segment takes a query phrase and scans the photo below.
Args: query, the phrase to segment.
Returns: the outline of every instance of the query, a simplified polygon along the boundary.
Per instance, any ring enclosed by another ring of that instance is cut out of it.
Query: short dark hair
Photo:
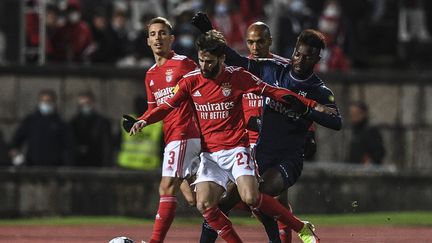
[[[198,38],[196,42],[196,47],[199,51],[208,52],[213,55],[220,57],[221,56],[225,53],[226,41],[224,37],[221,32],[214,30],[210,30],[205,33],[201,34]]]
[[[366,113],[368,113],[368,106],[365,102],[361,101],[354,101],[349,105],[354,106],[358,107],[361,110]]]
[[[57,96],[55,92],[56,91],[54,91],[50,89],[41,89],[39,93],[38,98],[41,98],[43,96],[49,96],[55,103],[57,99]]]
[[[168,29],[169,30],[169,34],[173,34],[172,33],[173,28],[171,24],[166,18],[161,17],[158,17],[151,19],[148,24],[147,27],[148,30],[152,24],[161,24],[165,25]]]
[[[310,29],[306,29],[301,32],[297,39],[296,47],[300,44],[305,44],[312,47],[320,49],[320,50],[325,49],[326,45],[325,43],[325,39],[324,35],[320,32],[316,30]]]
[[[92,101],[95,101],[95,96],[93,92],[89,90],[85,90],[87,91],[83,91],[78,94],[78,97],[84,97],[88,98]]]

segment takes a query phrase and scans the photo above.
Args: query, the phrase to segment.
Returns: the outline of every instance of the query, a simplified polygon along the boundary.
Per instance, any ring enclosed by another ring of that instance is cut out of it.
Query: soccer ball
[[[117,237],[110,240],[109,243],[134,243],[132,239],[129,238],[124,236],[119,236],[121,237]]]

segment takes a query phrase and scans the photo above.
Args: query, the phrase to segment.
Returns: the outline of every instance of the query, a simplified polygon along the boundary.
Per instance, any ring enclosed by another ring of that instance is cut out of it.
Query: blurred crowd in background
[[[351,69],[400,67],[413,68],[429,67],[431,63],[428,57],[431,52],[432,2],[423,0],[237,0],[21,0],[24,4],[24,32],[25,44],[28,52],[24,53],[25,63],[37,63],[39,53],[30,49],[41,46],[40,21],[44,21],[45,34],[44,49],[47,63],[67,63],[115,65],[119,67],[146,66],[153,64],[153,57],[147,45],[146,22],[156,16],[164,16],[173,22],[176,39],[173,49],[178,53],[196,59],[194,41],[198,34],[197,30],[189,23],[194,13],[198,11],[206,12],[211,18],[216,28],[224,33],[230,45],[240,52],[246,54],[245,32],[248,25],[258,20],[269,24],[273,38],[273,52],[286,57],[291,57],[296,36],[305,28],[316,28],[326,35],[328,48],[323,52],[323,59],[317,67],[318,71],[346,71]],[[18,36],[19,29],[11,23],[10,19],[19,19],[20,11],[18,1],[1,1],[0,6],[0,64],[17,62],[14,50],[20,46],[11,36]],[[40,16],[40,7],[41,3],[45,4],[44,16]]]

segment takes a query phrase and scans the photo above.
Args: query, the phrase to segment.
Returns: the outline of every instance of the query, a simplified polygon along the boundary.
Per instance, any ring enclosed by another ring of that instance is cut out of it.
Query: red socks
[[[280,221],[277,221],[280,234],[281,243],[292,243],[292,229],[287,225]],[[292,214],[292,208],[290,204],[288,204],[288,209]]]
[[[231,243],[242,243],[242,241],[234,229],[233,229],[231,221],[227,218],[225,214],[216,207],[215,207],[207,209],[204,213],[203,216],[211,227],[218,232],[218,233],[226,242]]]
[[[254,208],[269,216],[276,217],[278,221],[280,221],[291,227],[294,231],[299,232],[303,228],[304,224],[287,209],[280,204],[277,200],[270,196],[266,194],[260,193],[257,204]]]
[[[176,210],[177,200],[175,196],[167,196],[161,195],[160,197],[159,208],[156,216],[151,239],[149,243],[158,243],[163,242],[168,231],[174,219]]]
[[[280,221],[277,221],[279,230],[280,239],[282,243],[292,243],[292,233],[291,228],[287,225]]]

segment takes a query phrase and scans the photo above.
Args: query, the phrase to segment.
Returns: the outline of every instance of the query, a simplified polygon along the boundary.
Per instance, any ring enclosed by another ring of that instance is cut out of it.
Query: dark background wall
[[[0,217],[44,216],[71,215],[123,215],[152,218],[156,212],[159,198],[158,194],[159,172],[147,172],[129,171],[114,169],[86,169],[66,168],[48,169],[38,168],[22,169],[0,169]],[[382,170],[365,170],[360,168],[336,167],[329,165],[332,169],[324,169],[320,163],[307,165],[304,173],[298,183],[289,192],[289,200],[296,213],[343,213],[385,211],[424,210],[432,210],[432,179],[428,174],[408,173],[399,173]],[[177,215],[186,216],[199,216],[196,209],[187,206],[183,198],[179,196],[179,206],[177,210]]]

